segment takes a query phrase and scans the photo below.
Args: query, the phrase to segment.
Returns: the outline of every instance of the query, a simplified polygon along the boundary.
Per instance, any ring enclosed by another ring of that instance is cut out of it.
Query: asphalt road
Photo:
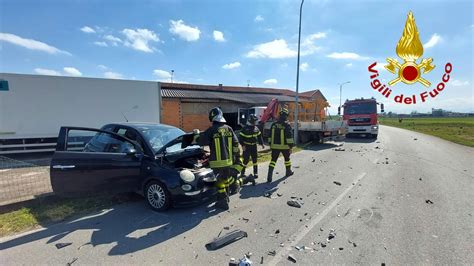
[[[256,264],[262,263],[271,265],[292,264],[287,258],[290,253],[299,264],[313,265],[318,264],[474,264],[473,175],[474,149],[458,145],[430,136],[395,128],[382,127],[378,140],[348,139],[342,147],[346,151],[335,151],[335,144],[319,145],[291,156],[296,175],[285,180],[281,179],[284,172],[282,160],[277,162],[275,181],[269,185],[264,183],[243,188],[240,194],[231,197],[231,212],[217,212],[207,205],[158,213],[151,211],[140,201],[121,205],[101,213],[14,237],[0,239],[0,265],[27,264],[92,264],[162,264],[227,265],[231,257],[240,259],[247,252],[253,253],[250,259]],[[215,251],[207,251],[204,245],[215,237],[240,228],[248,233],[248,237]],[[301,208],[289,207],[286,202],[296,196],[303,204]],[[67,242],[73,244],[58,250],[54,244]],[[273,198],[263,197],[264,191],[274,189]],[[335,238],[326,241],[331,229],[335,230]],[[267,164],[263,164],[260,171],[266,173]],[[276,255],[268,255],[268,251],[275,251]]]

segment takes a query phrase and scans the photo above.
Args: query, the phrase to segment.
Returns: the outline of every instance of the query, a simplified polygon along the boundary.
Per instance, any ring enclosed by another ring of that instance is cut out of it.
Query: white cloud
[[[122,43],[122,40],[119,38],[112,35],[107,35],[103,37],[105,38],[104,39],[109,42],[114,46],[116,46],[120,43]]]
[[[339,52],[334,52],[328,55],[327,56],[327,57],[335,59],[345,59],[360,60],[364,60],[369,58],[361,56],[360,55],[355,53],[349,52],[345,52],[337,53]]]
[[[263,83],[267,85],[274,85],[278,83],[277,79],[268,79],[263,82]]]
[[[256,45],[255,45],[251,51],[246,54],[246,57],[253,58],[289,58],[297,56],[297,52],[289,48],[287,42],[283,39],[278,39],[273,41]]]
[[[455,87],[462,86],[466,86],[470,84],[469,81],[465,80],[467,81],[463,81],[454,79],[451,83],[452,85],[453,86],[457,86]]]
[[[125,29],[121,32],[126,36],[126,41],[124,42],[125,46],[131,47],[133,49],[144,52],[151,53],[155,50],[149,43],[152,42],[158,42],[159,38],[154,32],[147,29],[135,29],[137,30],[129,29]]]
[[[88,26],[85,26],[80,29],[80,30],[85,33],[96,33],[96,31],[92,28]]]
[[[353,65],[353,63],[348,63],[344,66],[348,67],[352,67]]]
[[[425,49],[426,48],[430,48],[433,47],[438,44],[438,43],[442,41],[442,40],[441,36],[435,33],[435,34],[432,35],[428,42],[423,45]]]
[[[293,50],[289,45],[284,39],[277,39],[270,42],[259,44],[254,46],[252,50],[246,54],[246,57],[253,58],[291,58],[297,56],[297,49],[296,51],[297,44],[292,45]],[[321,48],[314,44],[315,41],[326,37],[326,33],[322,32],[319,32],[314,34],[309,35],[304,38],[301,44],[301,51],[300,55],[303,56],[312,54]]]
[[[163,80],[170,80],[172,76],[170,72],[164,70],[156,69],[154,70],[153,71],[153,75],[155,75],[158,79]]]
[[[234,62],[232,63],[226,64],[221,67],[224,69],[231,69],[238,68],[242,65],[241,64],[240,62]]]
[[[78,76],[82,76],[82,73],[77,69],[73,67],[64,67],[63,70],[64,71],[66,75],[80,77]]]
[[[69,52],[61,50],[57,48],[36,40],[23,38],[13,34],[5,33],[0,33],[0,41],[4,41],[16,45],[32,50],[35,50],[49,53],[50,54],[64,54],[71,55]]]
[[[122,74],[114,72],[113,72],[107,71],[109,72],[105,72],[104,75],[105,78],[114,79],[122,79],[124,78]]]
[[[104,71],[108,69],[105,65],[98,65],[97,68],[99,68],[99,69]]]
[[[59,76],[62,76],[60,75],[62,74],[57,71],[49,69],[37,68],[36,69],[35,67],[34,72],[41,75]]]
[[[264,20],[264,19],[261,15],[257,15],[254,20],[256,22],[260,22]]]
[[[199,40],[201,31],[200,31],[198,27],[194,27],[184,24],[183,20],[177,20],[179,21],[171,20],[170,21],[170,26],[169,30],[172,34],[176,35],[182,39],[189,42]]]
[[[305,62],[305,63],[300,64],[300,70],[303,71],[307,71],[309,67],[309,64]]]
[[[102,41],[97,41],[93,43],[95,44],[95,45],[103,47],[108,47],[107,43]]]
[[[224,42],[226,41],[222,32],[220,31],[218,31],[214,30],[213,33],[214,40],[220,42]]]

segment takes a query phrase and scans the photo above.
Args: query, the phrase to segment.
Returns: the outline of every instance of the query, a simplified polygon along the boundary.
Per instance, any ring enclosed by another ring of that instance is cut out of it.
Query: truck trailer
[[[107,123],[132,121],[160,123],[161,101],[160,82],[109,79],[36,75],[0,73],[0,155],[7,154],[42,152],[50,152],[54,151],[59,130],[61,126],[93,127],[99,127]]]

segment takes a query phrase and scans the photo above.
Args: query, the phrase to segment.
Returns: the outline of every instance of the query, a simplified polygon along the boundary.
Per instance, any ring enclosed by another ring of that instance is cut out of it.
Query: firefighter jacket
[[[283,150],[290,149],[294,144],[292,133],[292,129],[290,125],[287,121],[277,121],[272,124],[271,129],[271,136],[269,139],[269,141],[271,149]]]
[[[252,146],[257,144],[257,142],[261,145],[263,145],[263,138],[261,133],[258,127],[256,126],[250,125],[246,125],[239,134],[240,139],[240,143],[243,145],[247,145]]]
[[[211,127],[206,130],[199,138],[199,145],[204,146],[209,145],[210,149],[209,165],[213,169],[228,167],[232,166],[236,160],[240,157],[239,143],[237,138],[231,127],[222,123],[214,123]]]

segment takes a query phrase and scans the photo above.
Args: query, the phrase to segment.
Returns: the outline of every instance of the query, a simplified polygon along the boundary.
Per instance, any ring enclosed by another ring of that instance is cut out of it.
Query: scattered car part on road
[[[337,181],[333,181],[333,183],[339,186],[343,185],[340,183],[342,182]]]
[[[289,254],[287,258],[288,260],[294,263],[298,262],[297,261],[295,257],[293,255]]]
[[[55,245],[57,249],[61,249],[70,245],[72,245],[72,243],[70,242],[66,242],[68,243],[56,243]]]
[[[215,238],[214,240],[209,243],[205,245],[208,250],[215,250],[246,237],[248,237],[248,235],[245,231],[239,230],[234,230],[234,231],[227,233],[224,235],[220,237]]]
[[[338,147],[340,148],[335,148],[334,151],[345,151],[345,148],[344,148]]]
[[[289,200],[288,202],[287,200],[287,205],[288,205],[292,207],[301,208],[301,204],[296,200]]]
[[[77,257],[76,258],[75,256],[71,261],[66,264],[68,266],[70,266],[79,259]]]
[[[425,201],[427,204],[434,204],[434,202],[428,199]]]

